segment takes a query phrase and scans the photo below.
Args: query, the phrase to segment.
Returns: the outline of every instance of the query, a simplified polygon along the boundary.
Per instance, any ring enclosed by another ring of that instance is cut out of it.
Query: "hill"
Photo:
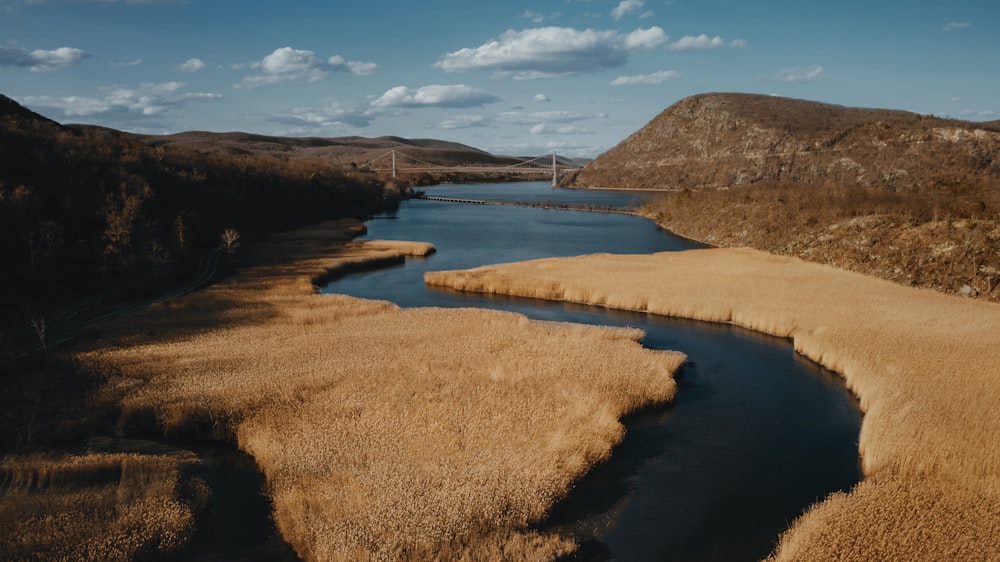
[[[573,187],[605,186],[671,190],[648,209],[666,229],[719,246],[747,246],[862,272],[902,283],[972,296],[1000,299],[1000,156],[1000,122],[977,123],[931,117],[895,110],[850,108],[802,100],[746,94],[704,94],[679,101],[610,151],[601,155],[571,180]]]
[[[617,146],[597,158],[576,177],[575,186],[651,189],[700,189],[751,185],[761,183],[806,185],[829,184],[902,189],[967,182],[995,181],[1000,175],[1000,160],[995,159],[1000,142],[1000,123],[975,123],[931,117],[895,110],[851,108],[803,100],[748,94],[705,94],[684,99],[669,108]]]
[[[146,137],[101,127],[58,124],[0,95],[0,299],[0,345],[34,319],[69,301],[97,293],[147,291],[191,272],[207,251],[219,244],[222,230],[234,227],[246,237],[345,215],[362,216],[391,206],[402,195],[397,187],[387,188],[382,179],[312,158],[276,158],[268,155],[242,156],[187,147],[151,144]]]
[[[221,151],[234,155],[244,155],[309,158],[320,158],[333,164],[361,166],[395,149],[409,157],[447,166],[456,165],[509,165],[523,162],[521,158],[495,155],[463,144],[435,139],[408,139],[392,136],[369,138],[357,136],[327,138],[311,137],[280,137],[240,133],[218,133],[194,131],[160,136],[141,136],[142,140],[153,146],[174,146],[206,151]]]

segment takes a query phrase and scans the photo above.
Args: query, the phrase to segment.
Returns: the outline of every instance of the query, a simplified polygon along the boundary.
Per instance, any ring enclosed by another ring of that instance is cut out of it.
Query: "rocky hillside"
[[[718,246],[746,246],[857,271],[904,284],[1000,301],[1000,122],[976,123],[934,118],[899,111],[847,108],[806,101],[754,95],[710,94],[684,99],[580,172],[573,185],[670,189],[647,209],[665,229]]]
[[[587,166],[574,180],[574,186],[649,189],[700,189],[764,184],[862,186],[897,190],[963,183],[996,182],[1000,175],[1000,123],[975,123],[935,118],[902,111],[850,108],[802,100],[750,94],[704,94],[685,99],[670,107],[637,132]]]

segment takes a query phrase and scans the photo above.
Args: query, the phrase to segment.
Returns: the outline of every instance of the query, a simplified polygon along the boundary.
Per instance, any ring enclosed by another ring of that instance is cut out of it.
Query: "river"
[[[645,347],[683,351],[689,358],[678,374],[679,390],[674,403],[626,419],[627,435],[606,464],[595,468],[538,528],[572,533],[582,543],[581,560],[758,560],[770,553],[780,533],[809,506],[835,491],[847,491],[861,479],[857,443],[862,414],[840,377],[795,354],[789,341],[730,326],[553,302],[459,294],[428,289],[423,282],[423,272],[530,259],[596,253],[646,253],[692,249],[699,244],[670,235],[648,220],[632,216],[524,207],[486,206],[410,199],[395,212],[370,219],[366,238],[433,242],[438,252],[426,259],[412,259],[397,267],[347,276],[325,287],[322,291],[392,301],[402,306],[483,307],[520,312],[531,318],[639,328],[646,332]],[[555,189],[541,182],[509,184],[447,185],[426,189],[428,195],[440,197],[622,207],[634,204],[642,197],[634,193]]]

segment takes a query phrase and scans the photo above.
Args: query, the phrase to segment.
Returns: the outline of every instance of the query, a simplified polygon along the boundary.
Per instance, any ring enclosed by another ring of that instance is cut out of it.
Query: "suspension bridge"
[[[380,173],[390,173],[394,179],[399,173],[446,172],[482,173],[497,174],[551,175],[553,187],[557,185],[561,172],[580,169],[584,166],[576,162],[553,153],[505,166],[473,165],[459,165],[447,166],[423,161],[393,149],[358,167]]]

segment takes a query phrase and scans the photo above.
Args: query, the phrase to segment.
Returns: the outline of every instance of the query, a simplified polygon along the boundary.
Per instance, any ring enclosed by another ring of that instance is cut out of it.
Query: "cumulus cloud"
[[[540,94],[537,94],[533,97],[533,101],[536,102],[541,103],[550,102],[551,100],[549,97],[544,94],[538,93]]]
[[[504,112],[498,115],[497,119],[501,121],[519,125],[534,125],[541,124],[545,125],[556,124],[566,124],[580,121],[606,117],[606,113],[592,113],[564,111],[554,111],[532,112],[528,113],[520,112]]]
[[[642,10],[644,3],[642,0],[622,0],[611,12],[611,16],[617,21],[626,15],[638,12]]]
[[[28,96],[23,99],[24,103],[33,108],[41,108],[61,112],[63,117],[102,117],[117,123],[131,121],[141,117],[154,117],[194,102],[205,102],[219,100],[222,96],[214,93],[200,92],[183,92],[184,83],[178,82],[165,82],[163,83],[143,83],[136,87],[114,86],[102,88],[103,95],[99,97],[73,96],[59,98],[47,96]]]
[[[191,58],[184,62],[179,64],[175,65],[175,70],[182,72],[196,72],[203,69],[206,65],[201,59],[197,58]]]
[[[379,108],[411,108],[434,107],[461,108],[478,107],[499,101],[498,98],[483,91],[464,84],[456,85],[431,85],[414,88],[399,86],[389,89],[381,96],[371,102],[372,107]]]
[[[566,76],[598,71],[623,65],[631,49],[650,48],[666,40],[666,36],[661,28],[638,29],[627,35],[611,30],[578,29],[552,26],[518,31],[508,30],[499,37],[474,48],[465,48],[444,55],[434,66],[447,72],[458,72],[480,70],[494,71],[500,76],[512,76],[516,79],[530,79]]]
[[[747,41],[740,39],[735,39],[727,43],[721,36],[710,37],[705,34],[700,34],[696,36],[688,35],[669,45],[668,48],[670,51],[679,52],[714,49],[728,46],[740,48],[747,46]]]
[[[673,80],[681,77],[680,73],[673,70],[667,71],[658,71],[650,74],[627,76],[619,76],[608,84],[612,86],[635,85],[647,85],[658,84],[668,80]]]
[[[77,65],[89,55],[80,49],[68,47],[62,47],[52,50],[37,49],[29,51],[29,50],[11,47],[0,47],[0,66],[10,66],[27,68],[32,72],[45,72],[69,68]]]
[[[470,114],[463,114],[444,120],[437,126],[442,129],[459,129],[479,127],[486,127],[489,123],[488,119],[482,115]]]
[[[277,49],[260,60],[251,64],[250,68],[261,71],[258,74],[246,77],[234,86],[239,89],[252,89],[293,80],[306,80],[312,82],[321,80],[333,72],[345,71],[359,76],[370,75],[376,71],[377,65],[371,62],[348,61],[338,54],[324,59],[316,56],[313,51],[296,49],[287,46]]]
[[[626,49],[652,49],[666,42],[668,38],[663,29],[657,26],[646,29],[639,28],[625,36],[624,45]]]
[[[970,27],[972,24],[969,22],[950,22],[944,26],[943,30],[946,32]]]
[[[594,134],[590,131],[572,126],[561,126],[557,127],[544,124],[537,124],[530,128],[530,133],[534,135],[539,135],[543,134],[550,135],[571,135]]]
[[[785,68],[780,70],[776,79],[780,81],[792,83],[798,83],[810,81],[824,76],[824,70],[822,66],[817,65],[806,67],[797,67]]]
[[[291,126],[291,130],[283,132],[285,134],[314,134],[333,127],[364,128],[369,126],[374,118],[364,109],[337,101],[331,101],[322,106],[316,107],[295,108],[286,113],[281,113],[267,117],[266,121]]]

